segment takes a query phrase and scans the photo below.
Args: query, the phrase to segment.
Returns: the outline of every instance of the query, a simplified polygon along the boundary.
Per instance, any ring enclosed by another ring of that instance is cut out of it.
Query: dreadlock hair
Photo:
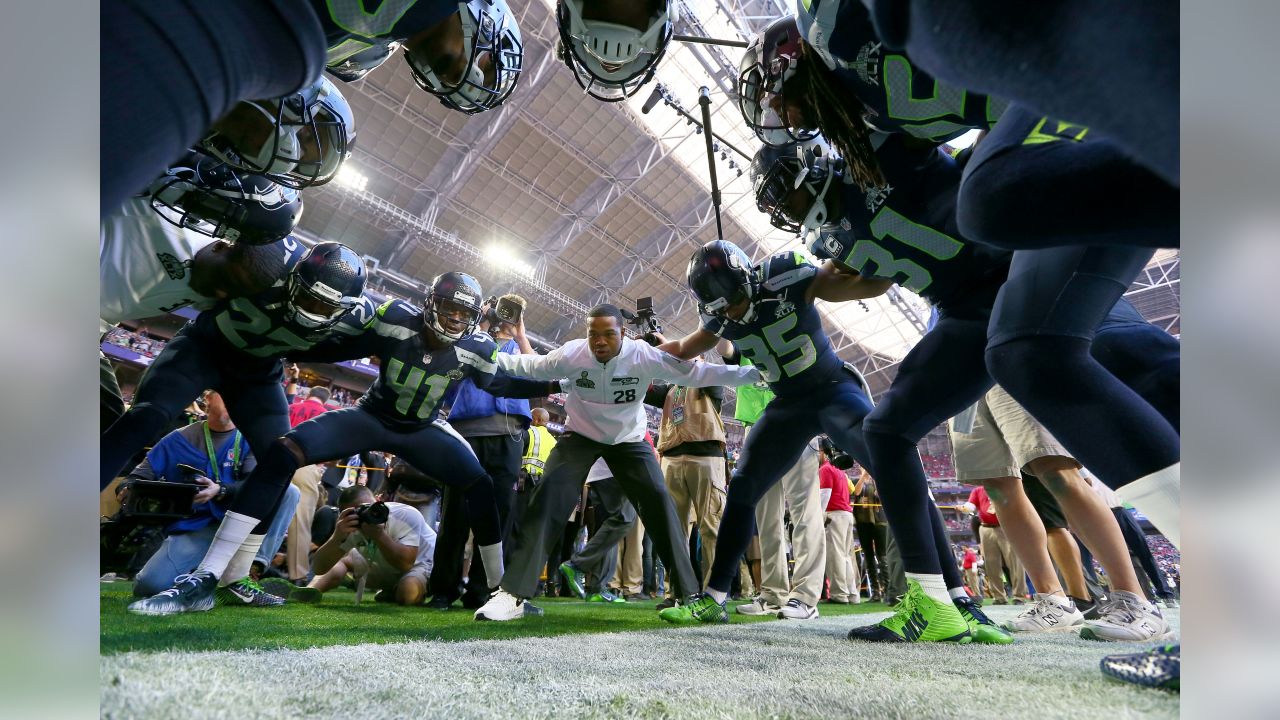
[[[862,118],[866,110],[862,102],[846,90],[840,80],[810,48],[806,43],[801,43],[801,59],[792,80],[802,91],[791,96],[799,95],[806,104],[823,136],[845,160],[847,174],[864,190],[884,185],[885,180],[870,140],[871,131]]]

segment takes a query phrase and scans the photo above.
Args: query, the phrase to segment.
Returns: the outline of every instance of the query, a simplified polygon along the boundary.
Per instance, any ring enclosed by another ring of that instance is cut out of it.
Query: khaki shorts
[[[384,562],[376,562],[369,565],[369,571],[366,582],[366,589],[375,591],[380,590],[394,592],[398,584],[403,578],[412,576],[420,579],[425,586],[429,579],[430,572],[425,565],[415,565],[409,571],[402,573]],[[352,558],[352,554],[360,555],[359,550],[352,548],[344,558],[350,563],[359,561]]]
[[[1020,470],[1036,458],[1054,456],[1071,457],[1070,453],[1038,422],[997,384],[978,402],[972,429],[969,433],[950,432],[958,481],[962,482],[1007,477],[1020,477]]]

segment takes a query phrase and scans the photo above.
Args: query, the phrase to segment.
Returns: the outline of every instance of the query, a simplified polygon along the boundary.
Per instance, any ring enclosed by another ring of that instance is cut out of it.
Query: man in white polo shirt
[[[643,403],[648,386],[655,378],[688,387],[739,386],[756,382],[761,377],[755,368],[685,361],[627,336],[620,311],[613,305],[599,305],[587,317],[588,338],[571,341],[547,355],[498,355],[497,363],[506,373],[532,379],[569,378],[562,383],[568,395],[566,432],[548,458],[543,481],[533,492],[527,511],[513,544],[515,548],[499,590],[475,613],[476,620],[511,620],[524,616],[525,599],[533,597],[551,539],[563,531],[564,522],[579,497],[584,480],[597,459],[603,458],[629,498],[633,501],[664,565],[670,568],[678,597],[686,597],[700,590],[688,555],[684,519],[678,519],[655,454],[644,438],[647,423]]]

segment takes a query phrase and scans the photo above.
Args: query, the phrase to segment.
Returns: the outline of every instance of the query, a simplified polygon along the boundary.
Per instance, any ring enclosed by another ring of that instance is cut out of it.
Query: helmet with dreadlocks
[[[782,94],[784,84],[795,76],[800,66],[802,38],[794,16],[787,16],[774,21],[753,39],[739,66],[738,97],[739,108],[747,124],[763,142],[772,145],[783,145],[798,141],[807,141],[816,135],[815,129],[792,127],[780,113],[785,106]]]
[[[805,143],[792,143],[779,147],[765,145],[755,155],[750,171],[758,209],[769,215],[771,224],[777,228],[791,232],[816,231],[834,221],[830,216],[828,198],[830,192],[844,182],[845,162],[833,153],[820,139]]]

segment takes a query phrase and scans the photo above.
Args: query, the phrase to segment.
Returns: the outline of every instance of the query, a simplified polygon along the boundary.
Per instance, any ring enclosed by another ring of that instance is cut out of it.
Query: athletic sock
[[[224,586],[238,581],[248,576],[252,563],[261,547],[265,538],[264,534],[250,534],[232,557],[221,576],[219,586]]]
[[[479,550],[483,565],[490,592],[496,590],[502,581],[504,573],[503,552],[502,542],[489,545],[479,546]]]
[[[967,599],[970,597],[967,591],[963,587],[949,588],[948,593],[952,600]]]
[[[1139,512],[1143,513],[1160,532],[1167,537],[1174,546],[1180,550],[1180,462],[1141,478],[1116,490],[1116,494],[1121,500],[1134,506]]]
[[[941,574],[927,574],[905,573],[907,579],[914,580],[919,583],[924,593],[938,602],[950,604],[952,599]]]
[[[197,570],[210,572],[216,577],[221,578],[233,558],[258,523],[258,519],[229,510],[225,515],[204,558],[198,566]]]
[[[719,604],[723,604],[726,602],[728,595],[726,592],[713,589],[708,587],[706,593]]]
[[[1038,598],[1046,599],[1065,609],[1072,605],[1073,601],[1062,591],[1050,593],[1038,593]]]

